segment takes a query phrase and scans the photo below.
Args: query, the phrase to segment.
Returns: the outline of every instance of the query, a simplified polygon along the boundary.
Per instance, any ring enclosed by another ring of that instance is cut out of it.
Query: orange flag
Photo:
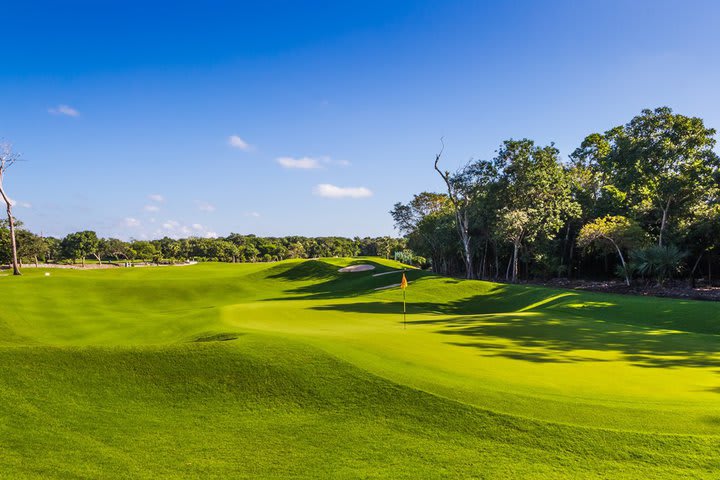
[[[407,280],[405,276],[405,274],[403,271],[402,281],[401,279],[400,287],[403,291],[404,290],[407,288],[408,284]]]

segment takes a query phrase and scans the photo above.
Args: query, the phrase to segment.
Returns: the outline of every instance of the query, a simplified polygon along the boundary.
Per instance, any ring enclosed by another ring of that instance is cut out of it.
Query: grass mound
[[[101,271],[55,271],[49,278],[36,271],[21,278],[0,278],[6,304],[0,312],[0,477],[15,478],[258,478],[281,477],[349,478],[366,477],[419,478],[472,477],[563,478],[712,477],[719,467],[716,452],[720,446],[718,308],[715,303],[628,297],[447,279],[408,270],[409,326],[403,331],[399,290],[374,290],[399,281],[395,274],[372,276],[402,267],[394,262],[375,259],[334,259],[247,265],[198,265],[181,269],[121,269]],[[371,262],[377,269],[345,276],[337,271],[341,266]]]

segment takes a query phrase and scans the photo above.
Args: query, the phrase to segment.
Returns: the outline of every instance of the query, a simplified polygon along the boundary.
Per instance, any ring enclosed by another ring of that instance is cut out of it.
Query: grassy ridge
[[[178,268],[77,271],[32,272],[21,279],[0,278],[5,305],[0,314],[0,475],[9,478],[61,476],[74,478],[243,477],[433,477],[462,476],[563,478],[590,477],[711,477],[717,469],[720,426],[717,369],[717,304],[627,297],[444,279],[416,271],[409,272],[410,325],[403,331],[398,291],[373,289],[399,281],[395,275],[372,276],[398,265],[378,260],[376,272],[337,274],[337,268],[352,261],[338,259],[261,265],[202,265]]]

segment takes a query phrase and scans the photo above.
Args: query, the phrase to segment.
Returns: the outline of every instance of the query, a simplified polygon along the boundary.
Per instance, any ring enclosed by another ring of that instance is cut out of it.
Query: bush
[[[638,250],[631,257],[633,266],[642,277],[655,279],[658,285],[662,286],[666,280],[672,278],[674,274],[682,272],[683,261],[687,255],[674,245],[670,245],[662,247],[655,245],[644,249]]]
[[[413,264],[414,254],[411,250],[406,249],[401,251],[396,251],[394,254],[394,260],[409,265]]]

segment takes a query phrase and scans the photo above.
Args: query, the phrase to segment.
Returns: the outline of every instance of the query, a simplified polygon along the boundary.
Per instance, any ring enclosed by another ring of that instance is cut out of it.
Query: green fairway
[[[720,307],[718,303],[598,294],[444,278],[416,270],[408,271],[408,328],[403,327],[401,290],[376,288],[399,283],[401,274],[373,275],[401,267],[396,262],[376,259],[296,260],[265,264],[199,264],[194,266],[97,270],[27,269],[23,278],[0,277],[0,478],[287,478],[445,478],[449,477],[532,478],[714,478],[720,466]],[[338,267],[369,262],[377,269],[358,273],[338,273]]]

